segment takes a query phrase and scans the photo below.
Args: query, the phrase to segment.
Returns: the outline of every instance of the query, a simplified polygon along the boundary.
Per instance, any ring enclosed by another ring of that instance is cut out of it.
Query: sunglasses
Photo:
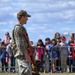
[[[6,34],[4,35],[8,35],[10,34]]]

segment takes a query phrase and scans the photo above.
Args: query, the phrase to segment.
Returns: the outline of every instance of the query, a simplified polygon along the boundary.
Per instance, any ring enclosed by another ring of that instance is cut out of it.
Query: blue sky
[[[37,40],[41,38],[43,41],[46,37],[50,37],[52,39],[54,35],[56,32],[60,32],[61,34],[66,33],[70,33],[75,32],[75,0],[0,0],[0,38],[4,39],[5,35],[5,32],[8,32],[6,31],[10,32],[10,36],[11,34],[11,32],[14,26],[17,22],[16,14],[19,10],[23,9],[27,11],[31,16],[31,19],[30,17],[26,25],[24,25],[26,28],[28,32],[30,40],[35,41],[33,42],[37,42]]]

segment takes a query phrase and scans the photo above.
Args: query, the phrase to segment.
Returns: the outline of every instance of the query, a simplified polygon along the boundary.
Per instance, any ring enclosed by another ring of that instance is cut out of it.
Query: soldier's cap
[[[29,15],[25,10],[21,10],[17,13],[17,17],[24,16],[31,17],[31,15]]]

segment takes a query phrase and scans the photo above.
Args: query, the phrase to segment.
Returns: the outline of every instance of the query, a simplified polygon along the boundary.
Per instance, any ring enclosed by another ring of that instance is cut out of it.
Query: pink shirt
[[[44,48],[42,47],[38,47],[36,51],[38,55],[38,59],[41,60],[41,55],[45,54],[44,53]]]
[[[4,42],[7,46],[10,42],[10,37],[5,37]]]

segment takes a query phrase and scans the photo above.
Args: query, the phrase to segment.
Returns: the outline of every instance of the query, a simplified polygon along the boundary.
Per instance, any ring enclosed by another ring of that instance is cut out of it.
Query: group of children
[[[75,34],[73,34],[72,33],[71,38],[73,41],[74,42],[70,43],[71,41],[70,39],[69,43],[66,43],[66,38],[63,36],[62,36],[59,38],[55,38],[51,40],[49,39],[51,38],[46,38],[45,41],[45,45],[42,40],[43,39],[39,39],[37,43],[37,45],[35,51],[35,59],[37,62],[37,59],[40,63],[42,61],[43,64],[40,64],[43,66],[42,69],[43,67],[42,72],[44,72],[44,71],[48,73],[49,72],[67,72],[67,65],[69,68],[69,72],[75,72],[75,47],[74,49],[75,45],[75,40],[73,35]]]
[[[30,43],[33,49],[33,51],[35,58],[36,62],[40,72],[48,72],[46,73],[51,72],[66,72],[67,70],[67,65],[69,68],[69,72],[75,72],[75,42],[74,33],[71,34],[70,39],[68,43],[66,43],[66,38],[63,36],[61,36],[61,38],[59,33],[56,33],[54,38],[51,40],[49,39],[51,38],[46,38],[45,41],[45,45],[44,42],[43,43],[42,39],[40,39],[37,41],[37,45],[35,46],[34,46],[32,41],[30,41]],[[10,39],[12,38],[9,38],[9,33],[4,34],[6,35],[6,37],[4,41],[0,43],[0,59],[2,66],[1,65],[2,69],[3,73],[4,72],[4,68],[5,66],[5,71],[8,72],[9,58],[10,60],[10,72],[15,72],[15,58],[12,51],[11,47],[12,47],[11,41]]]

